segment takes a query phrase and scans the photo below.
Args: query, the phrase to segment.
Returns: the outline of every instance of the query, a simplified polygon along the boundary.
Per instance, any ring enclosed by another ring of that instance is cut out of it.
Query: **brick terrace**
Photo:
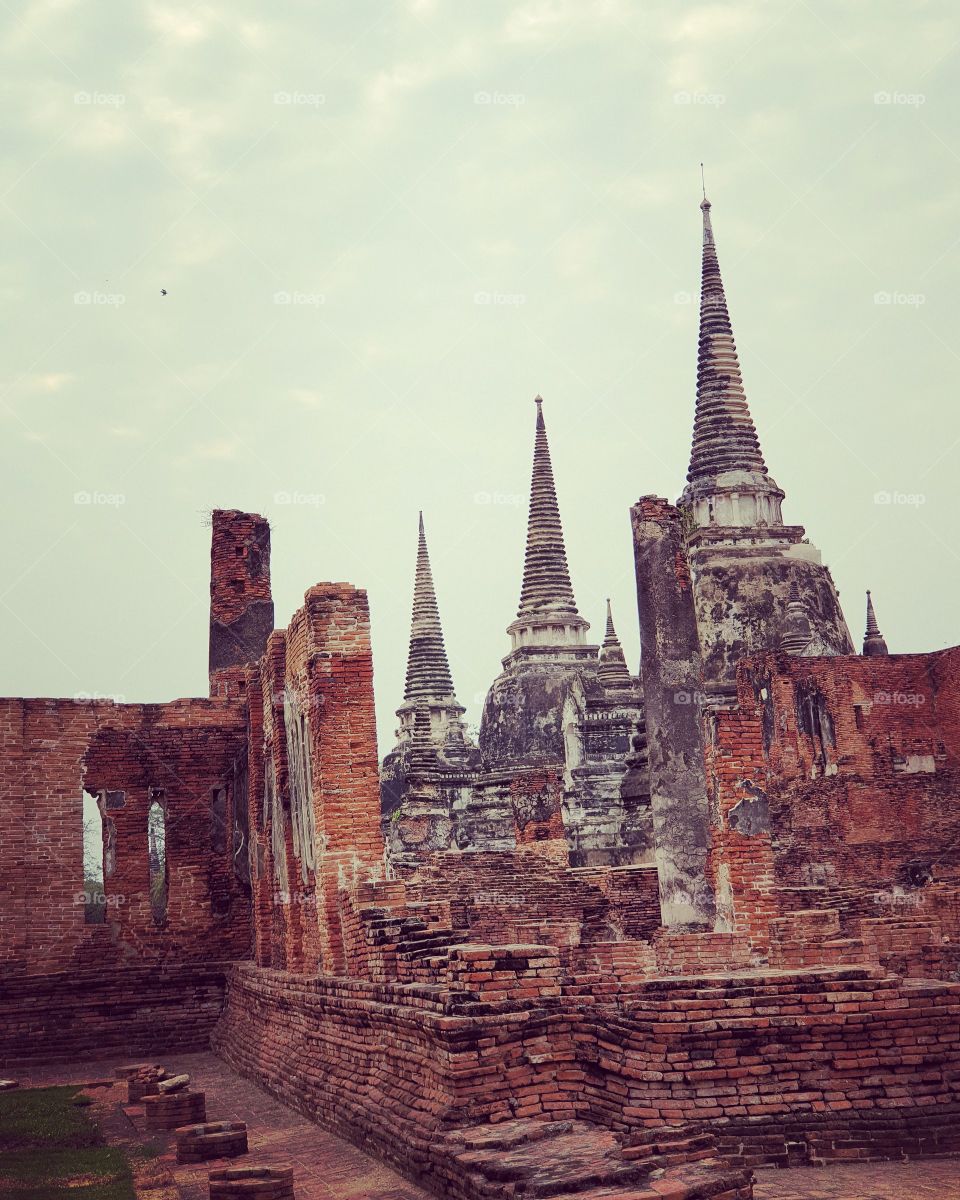
[[[430,1200],[431,1194],[405,1180],[378,1161],[300,1116],[208,1053],[164,1058],[168,1070],[191,1074],[191,1083],[207,1093],[209,1119],[243,1121],[248,1125],[250,1153],[236,1162],[254,1166],[285,1162],[294,1166],[296,1193],[300,1200]],[[960,1199],[960,1159],[926,1161],[919,1170],[916,1164],[895,1162],[835,1164],[825,1168],[757,1169],[753,1200],[903,1200],[927,1197],[946,1200]],[[45,1086],[111,1076],[124,1059],[104,1059],[81,1072],[70,1066],[35,1067],[22,1074],[23,1086]],[[173,1174],[182,1200],[206,1200],[205,1172],[217,1164],[209,1163],[193,1167],[178,1165],[169,1147],[160,1160]]]

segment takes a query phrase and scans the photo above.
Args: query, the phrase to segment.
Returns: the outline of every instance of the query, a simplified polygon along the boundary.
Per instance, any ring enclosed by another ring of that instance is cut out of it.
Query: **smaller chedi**
[[[517,616],[506,629],[512,646],[485,700],[477,746],[466,737],[444,644],[421,515],[406,685],[395,746],[382,763],[381,788],[384,828],[392,870],[401,872],[419,865],[429,853],[439,850],[507,850],[530,843],[574,866],[639,864],[653,861],[640,680],[629,672],[608,605],[603,646],[587,643],[588,621],[578,612],[569,572],[541,399],[538,395],[527,541]]]

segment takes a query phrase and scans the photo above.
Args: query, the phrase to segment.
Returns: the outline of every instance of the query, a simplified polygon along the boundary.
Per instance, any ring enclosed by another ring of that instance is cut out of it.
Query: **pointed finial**
[[[706,199],[705,185],[704,166],[703,162],[700,163],[701,169],[701,177],[702,185],[703,201],[706,202],[707,198]]]
[[[606,627],[604,639],[599,654],[597,680],[606,688],[626,688],[634,686],[626,663],[624,654],[613,624],[611,603],[608,597],[606,604]]]
[[[570,580],[545,423],[542,410],[542,397],[538,394],[535,400],[537,411],[526,550],[518,618],[531,616],[546,617],[555,615],[567,621],[582,621],[578,614]]]
[[[767,471],[747,402],[721,276],[710,214],[710,202],[704,198],[700,206],[703,211],[703,247],[697,375],[697,395],[691,456],[687,479],[689,483],[734,470],[765,476]]]
[[[425,533],[422,510],[419,515],[419,527],[410,638],[404,699],[405,703],[425,699],[456,704],[449,664],[444,644]]]
[[[866,626],[862,652],[863,656],[885,656],[889,654],[887,645],[879,629],[873,604],[870,590],[866,590]]]
[[[871,589],[866,589],[866,601],[867,605],[866,616],[866,631],[869,633],[878,633],[879,629],[876,618],[871,596]]]

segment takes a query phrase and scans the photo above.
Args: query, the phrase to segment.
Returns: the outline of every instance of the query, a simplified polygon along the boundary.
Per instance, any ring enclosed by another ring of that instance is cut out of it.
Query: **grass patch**
[[[164,1152],[164,1145],[158,1141],[148,1141],[132,1149],[131,1152],[135,1157],[144,1158],[155,1158],[159,1156]]]
[[[19,1200],[136,1200],[129,1163],[123,1151],[106,1145],[77,1086],[17,1090],[0,1094],[0,1197]]]

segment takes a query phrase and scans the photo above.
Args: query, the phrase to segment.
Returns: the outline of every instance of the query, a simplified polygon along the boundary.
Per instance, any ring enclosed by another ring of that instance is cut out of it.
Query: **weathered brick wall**
[[[246,684],[246,668],[258,662],[275,622],[270,580],[270,526],[263,516],[234,510],[218,510],[212,513],[209,655],[208,664],[211,696],[238,698],[243,696]]]
[[[916,1129],[928,1113],[944,1128],[960,1107],[960,985],[910,984],[861,968],[638,982],[629,989],[634,998],[591,1003],[555,994],[558,960],[548,949],[470,946],[451,951],[460,991],[294,975],[239,965],[231,974],[223,1017],[214,1035],[214,1046],[230,1063],[303,1112],[436,1183],[449,1168],[449,1131],[522,1118],[587,1121],[639,1142],[643,1130],[707,1121],[742,1134],[749,1125],[752,1155],[762,1158],[765,1134],[771,1159],[782,1153],[782,1129],[806,1121],[816,1135],[818,1155],[827,1158],[831,1139],[840,1147],[852,1130],[875,1129],[860,1139],[861,1156],[888,1152],[901,1128],[906,1152],[917,1152]]]
[[[407,899],[414,902],[448,901],[453,924],[478,940],[525,940],[534,928],[556,933],[557,944],[650,937],[660,924],[657,872],[651,867],[599,868],[569,868],[526,846],[511,852],[440,853],[432,856],[407,883]]]
[[[746,666],[741,677],[740,705],[760,710],[771,777],[770,802],[780,883],[862,884],[870,886],[917,883],[916,867],[938,878],[960,878],[960,757],[956,740],[956,670],[960,663],[960,650],[930,655],[829,659],[767,657]]]
[[[514,840],[516,845],[536,848],[546,856],[565,864],[568,860],[569,850],[562,812],[563,781],[561,772],[556,770],[534,770],[519,773],[510,781],[510,796],[514,817]]]
[[[144,706],[140,720],[126,728],[101,727],[94,735],[84,757],[84,785],[89,791],[123,792],[123,800],[108,809],[115,831],[115,871],[104,880],[109,923],[116,921],[118,938],[140,959],[225,960],[250,957],[251,950],[249,889],[246,880],[249,849],[242,831],[246,824],[247,793],[239,794],[246,759],[247,723],[243,709],[197,701],[176,706]],[[167,888],[165,913],[159,925],[152,912],[146,863],[148,809],[154,788],[163,794]],[[221,802],[214,804],[214,791],[224,790]],[[113,896],[124,900],[115,908],[109,903]]]
[[[960,903],[960,708],[957,683],[960,648],[927,655],[878,657],[800,658],[771,654],[742,662],[738,682],[738,708],[708,717],[708,767],[716,827],[711,863],[717,882],[720,914],[730,928],[748,935],[756,948],[769,949],[769,922],[793,912],[837,909],[840,926],[832,931],[819,919],[817,938],[795,925],[777,926],[773,961],[787,965],[880,960],[917,973],[950,977],[957,967],[949,947]],[[865,946],[860,923],[864,920],[918,919],[928,927],[907,938],[872,930]],[[925,890],[939,886],[937,904],[927,903]]]
[[[7,973],[40,973],[90,961],[119,961],[126,955],[179,960],[209,960],[212,953],[235,958],[248,954],[249,926],[243,886],[235,871],[231,790],[234,766],[245,752],[246,722],[242,706],[227,701],[181,700],[162,705],[119,705],[104,701],[0,699],[0,958]],[[106,815],[114,825],[114,873],[104,881],[106,926],[85,924],[83,896],[83,788],[113,792]],[[168,920],[158,928],[150,911],[147,820],[149,787],[163,788],[168,839]],[[213,850],[213,790],[227,788],[220,851]]]
[[[721,710],[707,717],[705,747],[708,788],[715,823],[708,869],[713,877],[717,900],[718,927],[748,937],[752,945],[762,952],[769,943],[769,921],[779,914],[766,792],[768,767],[763,750],[763,735],[760,717],[754,712]]]
[[[262,789],[252,801],[251,822],[256,840],[254,891],[257,961],[290,970],[345,972],[351,947],[345,944],[342,920],[350,917],[346,894],[351,886],[384,876],[384,847],[381,835],[369,615],[366,593],[346,584],[320,584],[310,589],[286,631],[271,634],[257,679],[251,676],[248,688],[259,709],[251,721],[251,738],[256,740],[251,776]],[[267,812],[261,783],[269,775],[276,801]],[[291,745],[298,761],[289,761]]]
[[[212,1030],[222,1010],[226,966],[212,962],[197,963],[119,964],[114,961],[107,966],[85,965],[40,976],[10,976],[0,971],[0,1064],[5,1070],[28,1063],[96,1058],[115,1054],[155,1056],[208,1050]]]

